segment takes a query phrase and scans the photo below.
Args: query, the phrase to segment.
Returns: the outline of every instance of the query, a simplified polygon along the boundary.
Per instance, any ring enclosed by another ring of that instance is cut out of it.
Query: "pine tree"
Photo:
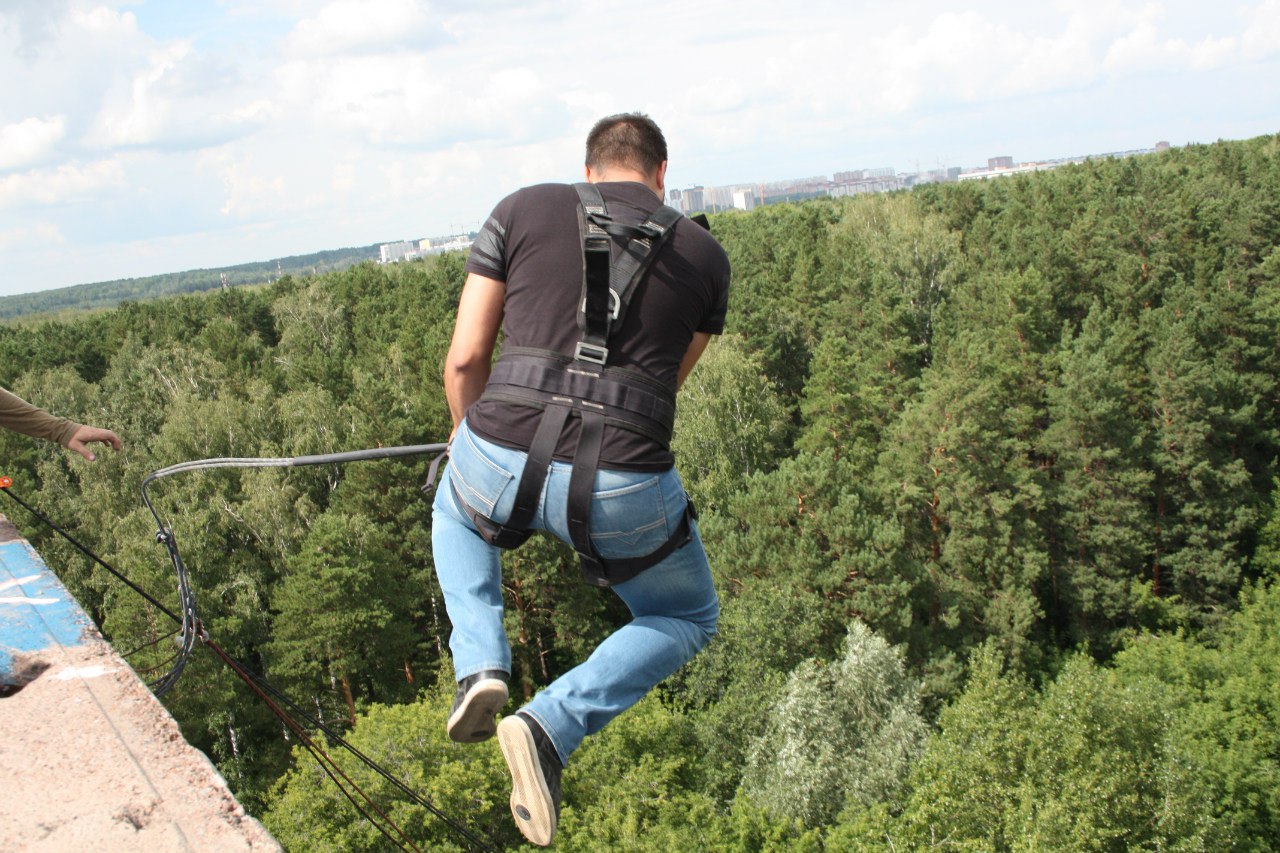
[[[332,508],[315,520],[297,553],[289,556],[284,574],[270,601],[275,614],[273,636],[267,647],[268,669],[284,683],[306,690],[328,716],[355,723],[358,696],[363,699],[373,687],[383,680],[398,681],[413,641],[403,602],[413,591],[393,582],[391,558],[379,530],[363,516]]]
[[[855,457],[861,470],[871,469],[884,431],[917,391],[920,374],[931,361],[936,312],[959,278],[959,237],[947,231],[937,217],[924,216],[909,196],[861,198],[843,208],[845,216],[829,230],[828,244],[831,260],[824,269],[823,288],[815,304],[818,337],[801,407],[807,424],[798,444],[802,451],[830,447]]]
[[[1122,630],[1134,626],[1138,615],[1134,586],[1152,581],[1149,571],[1154,551],[1155,504],[1151,497],[1154,478],[1148,467],[1153,440],[1145,412],[1145,378],[1133,324],[1095,302],[1077,335],[1064,341],[1056,357],[1056,381],[1048,388],[1049,422],[1039,443],[1042,456],[1052,460],[1054,475],[1047,487],[1054,533],[1052,604],[1056,621],[1074,642],[1087,641],[1098,653],[1116,649]]]

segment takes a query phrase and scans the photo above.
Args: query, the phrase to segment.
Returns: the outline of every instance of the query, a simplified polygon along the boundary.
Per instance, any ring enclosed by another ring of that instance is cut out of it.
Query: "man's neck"
[[[595,183],[618,182],[633,182],[642,184],[651,190],[661,201],[664,197],[664,188],[662,180],[663,169],[652,175],[647,175],[640,171],[623,166],[605,166],[598,168],[586,167],[586,177],[588,182]]]

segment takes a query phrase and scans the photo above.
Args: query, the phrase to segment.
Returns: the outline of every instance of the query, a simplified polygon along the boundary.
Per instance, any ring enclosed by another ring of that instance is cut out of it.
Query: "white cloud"
[[[84,165],[68,164],[52,169],[37,170],[0,177],[0,211],[28,205],[53,205],[98,194],[105,190],[123,187],[125,170],[122,163],[116,159],[106,159]]]
[[[71,0],[60,5],[60,15],[43,17],[39,38],[28,37],[13,19],[0,10],[0,80],[6,81],[0,104],[0,125],[32,116],[59,115],[65,118],[63,137],[57,147],[64,157],[76,158],[122,148],[166,150],[198,149],[256,132],[277,116],[271,104],[270,77],[260,69],[280,60],[260,43],[242,51],[209,50],[197,34],[181,38],[157,38],[140,29],[141,10],[136,16],[125,0]]]
[[[1156,72],[1207,71],[1271,57],[1280,52],[1280,0],[1267,0],[1254,6],[1242,6],[1237,9],[1239,24],[1231,27],[1236,31],[1222,36],[1205,30],[1187,34],[1170,32],[1174,29],[1167,19],[1169,11],[1164,5],[1150,4],[1141,8],[1131,29],[1110,44],[1104,62],[1105,69],[1111,74],[1134,74]],[[1225,26],[1232,23],[1231,15],[1209,16],[1205,22]]]
[[[7,30],[12,34],[14,55],[26,61],[31,61],[52,38],[58,21],[66,14],[68,5],[67,0],[8,0],[0,9],[0,30]]]
[[[1076,154],[1081,133],[1110,134],[1136,92],[1163,93],[1145,100],[1149,116],[1125,120],[1143,136],[1101,142],[1118,147],[1219,126],[1229,97],[1192,101],[1197,85],[1250,79],[1249,62],[1259,67],[1257,87],[1232,86],[1254,127],[1276,113],[1276,97],[1262,79],[1280,55],[1280,0],[1239,0],[1212,8],[1190,0],[1063,0],[1012,7],[992,1],[906,0],[892,5],[860,0],[813,0],[797,13],[768,0],[656,0],[623,22],[626,38],[601,43],[599,26],[620,12],[610,0],[204,0],[194,7],[129,0],[0,0],[0,230],[45,221],[73,237],[57,264],[98,238],[97,250],[136,254],[143,234],[159,245],[228,245],[228,256],[268,243],[266,233],[301,250],[434,230],[431,222],[468,219],[523,182],[576,179],[586,130],[600,115],[639,108],[652,114],[668,133],[675,186],[784,177],[871,165],[910,166],[913,157],[965,153],[991,144],[1020,155],[1052,155],[1015,140],[1026,133]]]
[[[1208,37],[1191,45],[1189,50],[1190,60],[1188,67],[1198,71],[1214,69],[1231,63],[1236,60],[1240,52],[1240,40],[1235,37]]]
[[[355,143],[365,143],[377,146],[443,148],[460,142],[493,139],[521,142],[563,129],[564,108],[553,86],[533,69],[524,65],[468,67],[435,56],[399,52],[390,54],[344,57],[325,61],[293,60],[276,70],[277,92],[287,110],[310,121],[318,133],[339,134]]]
[[[902,112],[944,104],[988,102],[1031,93],[1050,92],[1090,83],[1097,78],[1103,40],[1108,33],[1087,17],[1077,14],[1044,22],[1028,21],[1015,17],[994,16],[971,10],[938,14],[919,27],[897,26],[875,39],[858,71],[863,72],[870,106],[877,111]]]
[[[137,33],[137,18],[131,11],[119,12],[104,5],[91,5],[77,4],[71,11],[71,21],[77,26],[94,32],[104,38],[115,38],[132,36]]]
[[[703,68],[715,60],[734,69],[734,78],[747,94],[737,114],[777,111],[773,121],[822,119],[838,115],[854,127],[909,112],[1002,102],[1087,88],[1135,76],[1209,71],[1280,52],[1280,0],[1268,0],[1235,11],[1198,11],[1184,4],[1082,1],[1026,8],[1013,15],[991,4],[974,5],[961,12],[928,2],[910,2],[892,18],[870,18],[862,8],[831,15],[826,26],[815,26],[803,16],[793,31],[779,31],[770,40],[726,45],[724,56],[706,58]],[[729,62],[736,55],[764,61]],[[701,91],[696,84],[686,92],[687,100]]]
[[[22,116],[53,114],[66,115],[68,141],[74,141],[97,107],[102,92],[110,88],[123,72],[127,74],[133,62],[132,57],[141,40],[131,14],[120,15],[104,7],[93,7],[81,2],[52,4],[39,16],[38,34],[32,35],[23,27],[4,27],[5,19],[0,14],[0,80],[4,80],[3,98],[0,102],[0,113],[5,120],[12,121]]]
[[[37,163],[45,157],[64,136],[66,131],[66,117],[61,115],[40,117],[29,117],[18,123],[0,126],[0,172]]]
[[[5,249],[11,247],[26,247],[33,244],[44,245],[65,243],[66,239],[57,225],[51,222],[41,221],[7,231],[0,231],[0,249]]]
[[[428,4],[419,0],[335,0],[322,8],[315,16],[300,21],[285,41],[285,49],[292,56],[324,59],[343,54],[376,52],[408,48],[419,49],[445,40],[444,28],[430,14]]]
[[[740,80],[721,75],[717,75],[707,79],[692,82],[685,91],[684,100],[686,107],[692,111],[703,113],[719,113],[730,112],[741,108],[749,98]]]
[[[120,97],[111,99],[100,112],[86,141],[93,146],[110,148],[114,147],[149,144],[158,140],[170,118],[173,100],[165,90],[167,82],[171,82],[179,65],[190,53],[190,43],[178,42],[166,46],[152,53],[148,58],[147,67],[134,73],[126,92]]]
[[[224,215],[242,219],[252,218],[267,213],[278,213],[298,203],[286,179],[285,166],[278,162],[266,162],[269,158],[258,157],[242,148],[228,147],[202,155],[199,167],[216,172],[224,188],[224,196],[219,211]]]
[[[90,33],[93,37],[105,40],[131,41],[138,36],[138,18],[131,12],[118,12],[107,5],[79,3],[75,3],[70,6],[68,21],[71,27]]]
[[[358,165],[353,160],[336,164],[333,168],[330,178],[330,188],[340,194],[348,193],[359,189],[358,174]]]
[[[1253,61],[1280,54],[1280,0],[1267,0],[1257,6],[1249,9],[1246,14],[1246,22],[1241,40],[1242,54],[1245,59]]]
[[[402,144],[434,137],[438,126],[445,120],[460,98],[450,90],[449,81],[433,69],[426,57],[402,53],[339,58],[331,61],[295,60],[281,66],[276,73],[278,91],[290,109],[310,118],[320,129],[339,132],[375,143]]]

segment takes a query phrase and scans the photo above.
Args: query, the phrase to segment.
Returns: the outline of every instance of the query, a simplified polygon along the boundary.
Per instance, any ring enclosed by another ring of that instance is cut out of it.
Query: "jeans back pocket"
[[[449,475],[460,498],[475,511],[501,523],[510,512],[510,506],[503,507],[503,518],[496,517],[495,513],[516,476],[480,448],[469,430],[460,429],[455,437],[449,460]],[[512,497],[508,504],[514,501]]]
[[[642,556],[652,552],[665,543],[670,534],[660,475],[652,475],[638,482],[613,488],[604,488],[593,493],[590,515],[590,531],[592,541],[601,557],[606,559]]]

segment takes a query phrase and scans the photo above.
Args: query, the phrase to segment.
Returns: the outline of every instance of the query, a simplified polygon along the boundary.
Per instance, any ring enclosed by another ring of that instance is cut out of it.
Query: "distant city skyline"
[[[1280,0],[1255,0],[1215,7],[1188,0],[1084,0],[1024,5],[1014,14],[996,0],[905,0],[897,5],[815,0],[799,15],[762,0],[652,0],[645,10],[652,27],[620,39],[613,23],[637,23],[629,7],[581,0],[495,0],[484,5],[445,0],[5,0],[0,15],[0,295],[380,243],[417,233],[443,235],[473,230],[499,199],[522,184],[581,179],[582,140],[595,118],[618,111],[644,110],[662,125],[672,151],[667,188],[745,184],[884,167],[903,173],[978,166],[1002,154],[1023,161],[1251,137],[1280,131],[1280,72]]]

